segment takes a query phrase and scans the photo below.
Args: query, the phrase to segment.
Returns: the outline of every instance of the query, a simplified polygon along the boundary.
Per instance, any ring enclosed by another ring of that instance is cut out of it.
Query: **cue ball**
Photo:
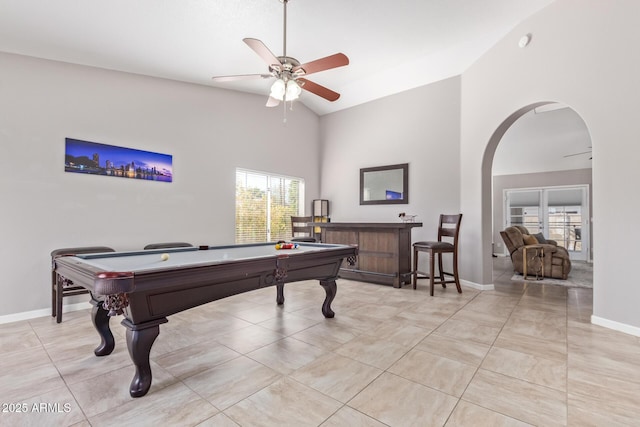
[[[163,253],[160,258],[161,258],[162,261],[167,261],[169,258],[169,254],[167,253]]]

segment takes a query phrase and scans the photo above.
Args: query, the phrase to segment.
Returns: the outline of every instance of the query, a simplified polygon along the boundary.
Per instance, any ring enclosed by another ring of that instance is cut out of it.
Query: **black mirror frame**
[[[400,164],[383,166],[366,168],[360,168],[360,205],[371,205],[394,204],[409,204],[408,163],[403,164]],[[387,200],[364,200],[364,179],[365,173],[383,171],[388,171],[391,170],[402,170],[403,190],[403,199]]]

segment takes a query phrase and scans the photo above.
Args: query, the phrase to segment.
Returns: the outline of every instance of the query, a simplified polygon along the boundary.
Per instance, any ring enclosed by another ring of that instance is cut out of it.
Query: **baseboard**
[[[461,279],[460,281],[461,285],[463,285],[475,289],[483,291],[494,290],[495,288],[493,284],[480,284],[473,282]]]
[[[51,316],[51,308],[45,308],[47,309],[42,309],[25,312],[15,313],[7,315],[0,316],[0,324],[10,323],[18,321],[27,320],[47,316]],[[63,313],[66,313],[91,308],[91,304],[88,302],[82,302],[80,303],[63,305]]]
[[[606,319],[593,315],[591,317],[591,323],[600,326],[621,332],[631,335],[635,336],[640,337],[640,328]]]

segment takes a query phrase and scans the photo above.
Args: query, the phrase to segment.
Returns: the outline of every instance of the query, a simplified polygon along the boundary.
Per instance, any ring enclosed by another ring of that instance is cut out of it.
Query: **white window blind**
[[[236,169],[236,243],[253,243],[286,240],[292,238],[290,217],[303,214],[304,198],[304,180],[295,178],[261,172],[242,169]]]

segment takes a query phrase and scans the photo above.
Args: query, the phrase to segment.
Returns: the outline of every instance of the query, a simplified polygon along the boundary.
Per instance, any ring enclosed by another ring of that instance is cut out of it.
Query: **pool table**
[[[57,274],[91,291],[92,320],[102,342],[93,352],[98,356],[106,356],[114,350],[115,342],[109,326],[109,318],[118,314],[125,315],[122,323],[126,328],[126,338],[129,354],[136,368],[136,372],[130,386],[130,396],[135,397],[145,396],[151,386],[152,376],[149,360],[151,348],[160,331],[159,325],[167,322],[170,315],[219,299],[268,286],[276,286],[276,304],[284,304],[284,283],[316,279],[327,293],[321,311],[327,319],[335,316],[330,306],[336,294],[336,281],[342,261],[355,262],[357,248],[353,246],[315,243],[299,243],[296,249],[277,249],[274,243],[163,249],[132,252],[114,252],[60,257],[54,260],[54,269]]]

